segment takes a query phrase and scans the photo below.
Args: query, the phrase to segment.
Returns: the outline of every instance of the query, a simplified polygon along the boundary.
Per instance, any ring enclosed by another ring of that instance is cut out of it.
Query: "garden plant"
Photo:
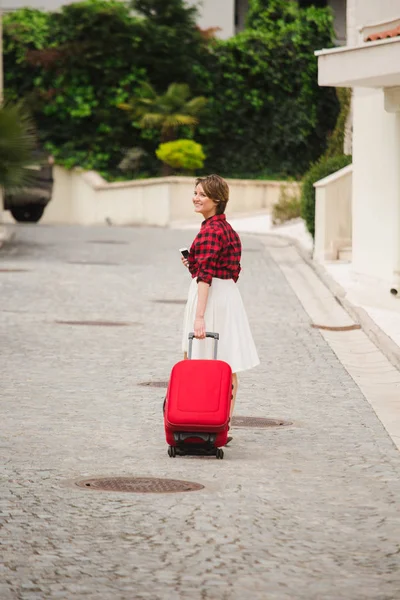
[[[155,150],[169,138],[191,139],[202,145],[206,157],[203,170],[233,177],[301,176],[325,151],[329,132],[333,130],[340,109],[335,89],[318,87],[316,49],[333,45],[332,15],[329,9],[280,0],[250,0],[246,29],[228,40],[217,40],[211,31],[200,30],[196,22],[196,9],[179,0],[133,0],[130,6],[118,0],[86,0],[65,6],[55,13],[23,8],[4,16],[4,54],[6,95],[10,98],[24,97],[36,123],[41,144],[54,155],[59,164],[97,170],[109,180],[157,175],[161,169]],[[169,96],[184,90],[187,94],[184,100],[188,106],[202,105],[198,114],[176,111],[170,114],[192,116],[198,123],[183,120],[171,128],[157,119],[157,110]],[[147,108],[143,104],[145,88],[149,92]],[[125,160],[132,155],[140,156],[140,162]],[[128,105],[134,110],[120,110]]]

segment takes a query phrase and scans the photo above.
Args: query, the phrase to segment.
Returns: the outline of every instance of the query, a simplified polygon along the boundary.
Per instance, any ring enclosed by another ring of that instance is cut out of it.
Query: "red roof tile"
[[[381,32],[369,35],[365,40],[366,42],[371,41],[384,40],[382,39],[393,38],[399,36],[400,36],[400,26],[396,26],[398,27],[394,28]]]

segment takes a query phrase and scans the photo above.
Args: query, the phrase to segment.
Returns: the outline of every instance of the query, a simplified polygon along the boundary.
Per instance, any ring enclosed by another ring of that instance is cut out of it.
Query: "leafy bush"
[[[140,40],[138,33],[138,20],[132,17],[127,7],[117,0],[93,0],[64,6],[60,12],[46,13],[26,10],[13,12],[4,16],[4,38],[6,86],[11,95],[19,95],[20,88],[26,91],[28,104],[34,115],[42,140],[60,163],[68,167],[78,165],[88,169],[94,168],[102,172],[116,167],[127,148],[140,145],[140,132],[132,128],[129,117],[117,107],[118,103],[126,101],[145,77],[145,73],[126,57],[135,56]],[[41,23],[36,37],[31,20],[34,16],[33,24]]]
[[[206,169],[228,175],[232,172],[258,174],[266,169],[283,174],[295,175],[302,174],[325,150],[327,133],[333,129],[339,109],[335,88],[322,88],[318,86],[316,49],[330,47],[334,38],[332,14],[329,9],[308,8],[300,10],[296,3],[285,0],[251,0],[246,30],[225,41],[215,43],[216,64],[212,76],[208,118],[202,120],[198,133],[199,140],[204,146],[208,157]]]
[[[144,82],[150,82],[158,96],[174,82],[189,85],[193,96],[206,96],[209,100],[196,137],[205,149],[207,170],[228,175],[259,177],[264,173],[301,175],[325,150],[327,133],[333,129],[338,111],[338,104],[334,88],[318,88],[315,49],[331,46],[333,37],[332,18],[329,10],[312,7],[300,9],[296,3],[283,0],[251,0],[247,30],[227,41],[217,41],[196,26],[196,11],[181,0],[132,0],[133,14],[128,5],[118,0],[88,0],[63,6],[60,12],[48,13],[26,9],[4,15],[4,53],[6,94],[12,98],[25,97],[35,119],[41,141],[60,164],[98,170],[109,179],[122,177],[118,167],[130,148],[143,148],[140,170],[150,175],[158,173],[155,151],[161,139],[157,128],[143,129],[118,107],[136,97]],[[189,127],[181,127],[178,136],[192,138],[193,134]]]
[[[313,165],[304,177],[302,183],[301,208],[301,216],[305,221],[309,232],[314,238],[315,232],[315,192],[314,183],[349,165],[352,161],[352,157],[348,155],[339,155],[327,158],[323,157],[318,162]]]
[[[185,83],[198,95],[207,95],[208,72],[211,68],[212,53],[206,36],[197,25],[197,9],[193,6],[188,6],[184,0],[132,0],[131,4],[137,15],[141,17],[139,23],[140,51],[134,55],[135,64],[146,71],[149,79],[159,93],[164,92],[172,82]]]
[[[182,139],[160,144],[160,145],[156,152],[157,158],[158,158],[172,168],[180,170],[181,169],[187,172],[192,172],[203,167],[205,158],[205,155],[201,145],[191,140]]]
[[[351,105],[352,92],[351,88],[337,88],[337,93],[340,104],[340,110],[334,130],[328,140],[327,148],[324,157],[327,158],[334,156],[340,155],[343,153],[346,130],[346,125]]]
[[[301,203],[299,193],[286,185],[282,185],[278,201],[273,207],[272,212],[272,222],[274,225],[281,224],[292,219],[297,218],[301,216]]]

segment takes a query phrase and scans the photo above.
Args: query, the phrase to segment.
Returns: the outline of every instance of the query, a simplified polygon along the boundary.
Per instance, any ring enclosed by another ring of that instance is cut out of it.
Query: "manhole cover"
[[[344,326],[330,326],[315,324],[311,324],[311,327],[324,330],[335,331],[341,332],[357,330],[361,329],[361,325],[357,324],[355,324]]]
[[[3,273],[11,273],[22,272],[26,272],[30,271],[28,269],[20,268],[0,268],[0,272]]]
[[[187,303],[187,300],[179,299],[158,299],[153,301],[156,303],[173,304],[178,304],[183,305]]]
[[[262,418],[256,417],[234,416],[232,419],[232,425],[236,427],[260,428],[275,427],[284,426],[288,426],[293,424],[292,422],[281,419]]]
[[[77,265],[98,266],[117,266],[120,264],[118,263],[113,262],[95,261],[68,261],[68,264]]]
[[[85,479],[74,483],[79,487],[85,489],[99,491],[125,492],[136,493],[171,493],[197,491],[203,489],[204,486],[196,483],[170,479],[144,478],[115,477],[113,478]]]
[[[168,382],[160,381],[151,381],[147,382],[142,382],[137,385],[144,386],[161,388],[167,388],[168,386]]]
[[[126,245],[130,243],[126,241],[108,240],[90,240],[86,242],[92,244],[105,244],[122,245]]]
[[[129,326],[135,324],[127,322],[109,321],[103,321],[85,320],[81,321],[71,320],[56,320],[55,323],[62,325],[74,325],[85,326],[83,325],[92,326],[114,327]]]

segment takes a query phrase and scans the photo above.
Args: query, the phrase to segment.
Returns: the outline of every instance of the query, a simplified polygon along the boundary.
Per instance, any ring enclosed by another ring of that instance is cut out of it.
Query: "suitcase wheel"
[[[220,448],[219,447],[216,451],[216,458],[219,459],[223,459],[224,455],[224,451]]]
[[[176,456],[176,448],[172,446],[169,446],[168,449],[168,456],[172,458],[175,458]]]

